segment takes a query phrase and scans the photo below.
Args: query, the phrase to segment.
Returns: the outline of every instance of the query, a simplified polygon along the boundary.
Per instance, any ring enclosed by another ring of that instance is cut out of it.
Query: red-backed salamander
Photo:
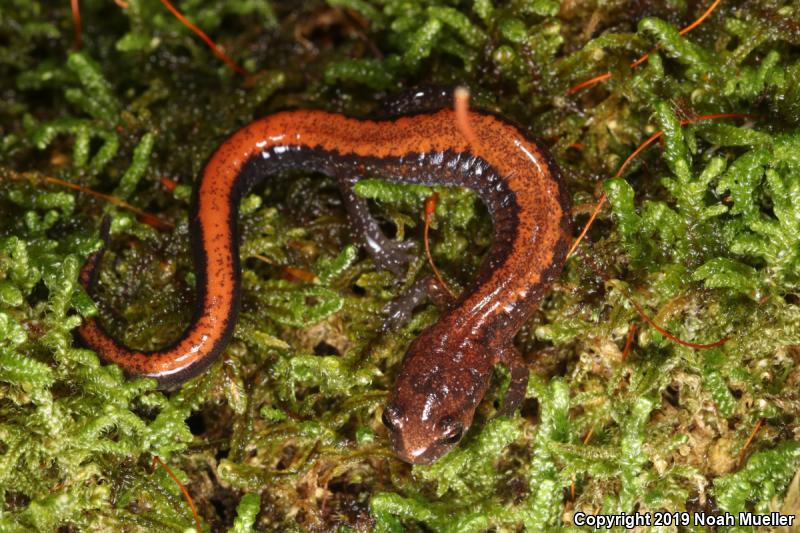
[[[174,386],[205,370],[218,356],[231,338],[238,311],[241,290],[237,220],[240,198],[265,177],[293,169],[320,172],[337,178],[352,223],[360,232],[363,244],[379,266],[398,272],[408,260],[407,245],[386,238],[368,212],[367,203],[353,193],[352,185],[362,176],[371,175],[395,182],[472,188],[487,206],[494,224],[494,239],[475,281],[409,347],[382,417],[399,457],[411,463],[428,463],[445,454],[458,442],[471,423],[478,404],[488,389],[494,364],[501,362],[510,368],[511,381],[502,412],[510,414],[524,397],[529,369],[511,342],[563,267],[569,240],[569,198],[558,171],[543,147],[525,136],[520,130],[493,114],[469,110],[467,117],[476,135],[471,145],[458,129],[454,110],[448,109],[383,121],[361,120],[327,112],[307,110],[280,112],[253,122],[230,136],[209,159],[196,185],[189,218],[196,278],[196,310],[189,325],[180,338],[167,348],[150,352],[128,349],[104,331],[95,318],[86,320],[79,331],[86,344],[130,375],[155,377],[162,387]],[[82,272],[81,282],[91,290],[101,251],[91,255]]]

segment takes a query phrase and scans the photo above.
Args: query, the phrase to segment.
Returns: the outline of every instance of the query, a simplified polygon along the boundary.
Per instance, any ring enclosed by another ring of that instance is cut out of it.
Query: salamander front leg
[[[353,188],[358,178],[346,175],[339,175],[337,179],[349,218],[356,237],[362,244],[379,267],[390,271],[399,277],[404,274],[409,263],[413,260],[415,244],[410,241],[396,241],[386,237],[371,214],[366,200],[356,195]]]
[[[432,275],[418,279],[409,290],[389,303],[384,309],[385,319],[383,326],[383,331],[392,331],[401,327],[410,321],[414,309],[429,300],[433,302],[439,309],[447,309],[454,301],[448,292]]]
[[[512,345],[503,349],[500,355],[500,361],[508,367],[511,375],[511,380],[504,400],[504,404],[498,412],[498,416],[511,416],[524,399],[526,393],[529,375],[528,367],[518,350]]]

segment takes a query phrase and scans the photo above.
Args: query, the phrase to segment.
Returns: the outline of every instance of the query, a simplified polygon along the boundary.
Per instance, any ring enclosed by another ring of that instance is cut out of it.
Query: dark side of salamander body
[[[500,362],[509,366],[513,378],[504,412],[512,410],[523,397],[528,370],[512,343],[514,335],[533,311],[563,266],[569,238],[568,197],[558,172],[541,146],[526,138],[516,127],[493,115],[472,111],[468,114],[479,139],[479,146],[470,146],[459,131],[452,110],[444,110],[380,122],[359,120],[317,111],[282,112],[257,121],[236,132],[211,156],[195,189],[190,222],[197,283],[197,302],[193,319],[180,338],[167,348],[149,352],[130,349],[109,336],[95,319],[89,319],[79,329],[81,337],[106,360],[120,365],[129,375],[155,377],[162,388],[175,386],[206,369],[229,342],[239,307],[240,272],[237,230],[238,207],[242,196],[263,179],[293,169],[320,172],[337,178],[350,219],[362,245],[382,268],[402,273],[410,258],[409,246],[386,238],[369,212],[365,201],[354,194],[352,186],[363,176],[378,176],[393,182],[467,187],[475,191],[488,208],[494,224],[494,239],[478,276],[442,316],[411,343],[382,416],[399,457],[411,463],[428,463],[450,450],[469,428],[476,408],[489,386],[493,365]],[[83,269],[81,280],[90,290],[100,254],[93,255]]]

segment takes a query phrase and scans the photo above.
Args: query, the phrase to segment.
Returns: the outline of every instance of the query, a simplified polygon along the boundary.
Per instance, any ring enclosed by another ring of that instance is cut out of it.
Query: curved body
[[[131,375],[156,377],[162,386],[177,384],[203,371],[221,353],[231,336],[239,305],[240,271],[237,235],[238,202],[262,178],[291,168],[322,172],[350,183],[367,174],[398,182],[467,187],[475,190],[490,211],[494,224],[494,240],[478,276],[451,307],[411,345],[401,368],[384,417],[399,455],[410,462],[428,462],[452,447],[453,434],[443,439],[442,433],[453,432],[454,421],[462,426],[458,436],[470,425],[475,408],[488,387],[493,366],[512,350],[511,340],[535,308],[564,263],[569,238],[568,197],[558,172],[540,145],[526,138],[518,129],[494,115],[471,111],[467,115],[476,137],[471,146],[459,131],[452,109],[383,121],[360,120],[320,111],[293,111],[277,113],[249,124],[228,138],[210,158],[196,187],[190,217],[197,284],[196,313],[182,336],[170,347],[150,352],[131,350],[111,338],[93,318],[86,321],[79,330],[83,340],[106,360],[117,364]],[[391,267],[393,252],[367,237],[367,250]],[[92,256],[83,271],[82,282],[89,286],[99,256]],[[344,202],[353,200],[350,190]]]

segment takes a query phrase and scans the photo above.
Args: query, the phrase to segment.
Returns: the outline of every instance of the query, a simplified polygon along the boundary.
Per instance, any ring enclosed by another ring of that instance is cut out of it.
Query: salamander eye
[[[384,409],[381,418],[384,425],[391,431],[396,431],[398,427],[398,421],[401,417],[401,412],[399,408],[393,405],[387,405]]]
[[[394,424],[391,419],[387,416],[387,413],[384,409],[384,411],[381,418],[384,425],[385,426],[390,430],[394,430],[395,428]]]
[[[444,417],[438,426],[442,427],[442,437],[436,441],[437,443],[447,445],[456,443],[463,437],[463,425],[459,422],[455,422],[449,417]]]

